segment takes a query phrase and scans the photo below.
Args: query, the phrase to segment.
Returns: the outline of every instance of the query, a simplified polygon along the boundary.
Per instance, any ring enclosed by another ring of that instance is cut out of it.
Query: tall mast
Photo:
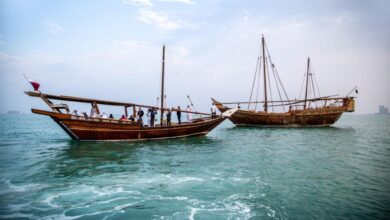
[[[306,109],[307,96],[308,92],[308,83],[309,77],[310,61],[310,57],[308,57],[307,66],[307,72],[306,76],[307,74],[306,81],[306,85],[305,96],[304,109]]]
[[[160,112],[161,110],[160,120],[160,124],[162,127],[163,123],[164,106],[164,80],[165,64],[165,44],[163,45],[162,62],[162,72],[161,89],[161,105]]]
[[[263,62],[264,78],[264,111],[266,112],[268,111],[267,98],[267,87],[266,72],[266,68],[265,70],[266,66],[265,53],[265,40],[263,34],[262,37],[262,46],[263,58]]]

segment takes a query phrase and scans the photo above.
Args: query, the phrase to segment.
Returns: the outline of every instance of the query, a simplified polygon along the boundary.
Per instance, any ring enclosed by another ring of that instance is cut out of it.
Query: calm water
[[[366,116],[344,115],[334,127],[311,129],[274,129],[236,128],[229,122],[225,122],[205,137],[135,143],[82,143],[73,141],[49,118],[31,115],[0,115],[0,218],[37,219],[227,219],[386,219],[390,214],[390,116]]]

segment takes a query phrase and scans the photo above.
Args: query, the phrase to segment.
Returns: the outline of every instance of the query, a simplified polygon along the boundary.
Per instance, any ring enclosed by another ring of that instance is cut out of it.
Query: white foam
[[[42,202],[45,203],[51,207],[56,208],[61,207],[57,205],[52,203],[53,199],[60,197],[61,196],[57,194],[53,194],[51,195],[50,195],[43,200]]]
[[[182,196],[177,196],[173,198],[176,198],[174,199],[181,200],[188,200],[188,197]]]
[[[178,178],[176,181],[176,183],[181,183],[191,181],[195,181],[204,182],[204,180],[200,178],[194,177],[180,177],[182,178]]]
[[[247,178],[245,178],[233,177],[232,180],[236,182],[248,182],[251,180]]]
[[[42,218],[43,219],[54,219],[69,220],[78,219],[85,216],[92,216],[108,212],[111,212],[109,211],[100,211],[92,213],[85,214],[73,216],[67,216],[65,213],[69,210],[65,210],[62,214],[58,215],[53,215]]]
[[[188,200],[188,197],[183,196],[167,197],[166,197],[159,195],[155,196],[152,197],[162,200],[177,200],[181,201]]]
[[[129,199],[133,197],[117,197],[115,198],[99,202],[95,203],[98,204],[107,204],[115,201],[125,199]]]
[[[114,210],[120,211],[124,211],[123,210],[128,208],[129,207],[134,206],[132,205],[136,204],[140,202],[131,202],[133,203],[129,203],[122,205],[121,205],[114,207]]]
[[[0,215],[0,219],[4,219],[19,218],[23,218],[36,219],[37,217],[31,214],[15,213],[14,214],[4,215]]]
[[[67,216],[63,214],[59,214],[55,215],[47,216],[40,219],[46,220],[50,220],[48,219],[53,220],[59,219],[64,220],[71,220],[79,218],[78,216]]]
[[[8,188],[9,189],[1,192],[0,193],[1,194],[3,194],[11,192],[22,192],[31,191],[33,189],[39,189],[44,187],[46,185],[34,184],[16,185],[12,184],[10,180],[5,180],[4,182],[5,184]]]
[[[197,212],[197,209],[192,207],[190,207],[191,211],[190,213],[189,220],[194,220],[194,217]]]
[[[275,213],[277,212],[270,207],[265,205],[258,205],[261,207],[266,208],[268,212],[267,213],[268,216],[271,217],[275,217]]]

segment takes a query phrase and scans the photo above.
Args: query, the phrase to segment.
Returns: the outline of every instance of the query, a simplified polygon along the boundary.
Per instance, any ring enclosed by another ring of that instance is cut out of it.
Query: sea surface
[[[344,115],[334,126],[327,128],[274,129],[248,128],[239,128],[226,121],[206,136],[163,141],[127,142],[73,142],[50,118],[36,115],[0,115],[0,219],[228,219],[390,219],[390,117],[371,115]]]

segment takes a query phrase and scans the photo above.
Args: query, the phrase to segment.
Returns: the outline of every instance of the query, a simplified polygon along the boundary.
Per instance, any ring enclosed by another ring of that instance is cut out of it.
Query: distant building
[[[377,114],[383,115],[384,114],[389,114],[389,108],[384,106],[385,105],[379,105],[379,112]]]
[[[20,112],[15,110],[11,110],[6,112],[8,113],[6,114],[20,114]]]

